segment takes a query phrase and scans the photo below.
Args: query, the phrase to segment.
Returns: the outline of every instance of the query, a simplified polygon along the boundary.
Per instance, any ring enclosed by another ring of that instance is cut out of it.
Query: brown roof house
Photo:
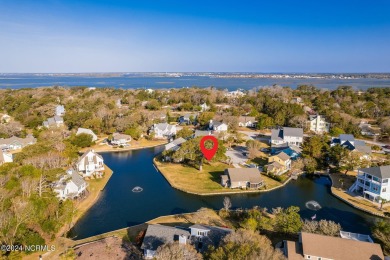
[[[318,259],[325,260],[329,259],[336,260],[383,260],[384,256],[380,245],[375,243],[353,239],[350,239],[338,237],[334,237],[302,232],[299,237],[299,242],[289,241],[284,241],[284,246],[283,250],[288,260],[305,259]]]
[[[221,185],[225,187],[236,188],[259,188],[263,186],[264,182],[261,176],[260,171],[256,168],[227,168],[229,169],[225,169],[225,175],[221,175]]]
[[[286,153],[282,152],[278,154],[270,157],[269,158],[267,168],[267,172],[270,173],[277,175],[280,175],[290,170],[291,168],[291,158]]]

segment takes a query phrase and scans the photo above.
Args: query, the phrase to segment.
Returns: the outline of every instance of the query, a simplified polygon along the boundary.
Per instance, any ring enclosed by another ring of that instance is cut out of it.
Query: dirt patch
[[[135,246],[128,242],[124,241],[120,238],[113,236],[115,237],[110,237],[97,241],[78,247],[74,250],[77,259],[108,259],[112,260],[135,259],[142,259],[141,253]]]

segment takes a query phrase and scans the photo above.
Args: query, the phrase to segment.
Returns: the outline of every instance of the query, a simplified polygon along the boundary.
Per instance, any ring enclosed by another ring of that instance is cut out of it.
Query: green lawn
[[[231,189],[222,187],[220,183],[221,177],[225,169],[231,167],[225,164],[221,163],[204,164],[202,172],[192,167],[180,164],[170,163],[165,163],[155,160],[156,165],[162,174],[168,179],[172,186],[181,190],[193,193],[203,194],[212,193],[227,193],[240,191],[237,189]],[[268,189],[281,185],[281,183],[272,179],[262,175]]]

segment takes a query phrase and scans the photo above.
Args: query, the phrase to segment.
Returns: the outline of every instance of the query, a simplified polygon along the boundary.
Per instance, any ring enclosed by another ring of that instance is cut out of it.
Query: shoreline
[[[93,149],[95,152],[100,153],[118,152],[122,152],[129,151],[146,149],[147,148],[151,148],[167,144],[169,142],[165,141],[161,141],[157,140],[158,141],[149,141],[152,142],[157,142],[154,144],[143,146],[131,146],[123,148],[116,148],[110,147],[107,145],[97,145],[90,147],[81,149],[79,153],[83,153],[90,149]]]
[[[161,171],[156,163],[156,157],[154,157],[153,160],[153,164],[158,172],[161,174],[171,187],[177,190],[190,194],[201,196],[208,196],[223,195],[238,194],[242,194],[261,193],[268,192],[283,187],[291,181],[292,177],[289,177],[286,181],[282,183],[278,186],[268,189],[260,190],[237,190],[218,192],[202,193],[192,192],[181,188],[177,186],[170,182],[169,178]]]

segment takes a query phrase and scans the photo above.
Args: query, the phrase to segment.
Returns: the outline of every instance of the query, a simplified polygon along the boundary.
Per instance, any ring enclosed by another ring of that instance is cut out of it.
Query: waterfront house
[[[383,166],[358,169],[358,173],[357,178],[354,184],[350,187],[349,192],[356,192],[360,194],[365,198],[373,201],[380,202],[381,198],[388,200],[390,200],[390,165],[386,166]]]
[[[60,105],[56,106],[55,110],[55,114],[56,116],[60,116],[61,117],[65,115],[65,107],[63,105]]]
[[[202,252],[206,250],[210,245],[217,247],[222,239],[228,234],[232,232],[231,229],[213,226],[199,225],[193,225],[188,228],[182,227],[174,227],[155,224],[150,224],[147,229],[141,247],[144,253],[144,257],[147,259],[151,259],[155,258],[158,247],[168,243],[177,243],[185,245],[186,244],[194,246],[197,251]]]
[[[62,176],[59,181],[55,183],[53,190],[57,193],[57,197],[62,200],[69,199],[74,199],[81,196],[86,192],[87,184],[85,180],[76,172],[72,169],[68,169],[66,175]]]
[[[77,133],[76,131],[76,135],[83,134],[88,134],[92,136],[92,141],[96,141],[98,138],[97,136],[92,130],[84,128],[78,128]]]
[[[167,138],[169,139],[176,135],[176,127],[175,125],[171,125],[167,123],[161,123],[157,124],[154,124],[151,129],[151,132],[154,132],[155,136],[155,138]]]
[[[128,146],[130,141],[132,140],[130,135],[123,134],[119,133],[113,133],[112,137],[111,144],[116,145]]]
[[[280,175],[290,170],[291,168],[291,158],[286,153],[282,152],[281,152],[268,158],[267,172],[272,173],[276,175]]]
[[[241,127],[247,127],[251,128],[255,127],[257,122],[256,121],[255,117],[245,116],[241,116],[239,117],[238,118],[238,125]]]
[[[303,142],[303,128],[298,128],[284,127],[280,129],[272,129],[270,143],[276,145],[277,145],[285,143],[295,145],[300,147]]]
[[[104,167],[104,161],[102,156],[94,152],[94,150],[89,150],[82,155],[77,163],[77,168],[79,172],[84,176],[82,177],[89,177],[93,175],[98,176],[102,176],[103,173],[105,168]]]
[[[292,260],[303,259],[340,260],[364,260],[368,259],[373,260],[383,260],[385,259],[380,245],[376,243],[338,237],[327,236],[323,235],[301,232],[299,236],[299,241],[283,241],[283,246],[282,250],[287,259]]]
[[[325,117],[317,114],[318,115],[309,115],[309,121],[310,131],[320,134],[324,133],[328,133],[330,129],[330,123],[327,122]]]
[[[13,162],[13,158],[12,154],[9,153],[4,151],[1,148],[0,150],[0,165],[4,164],[5,163]]]
[[[56,115],[56,116],[49,118],[45,121],[43,122],[43,126],[47,128],[58,127],[60,127],[64,125],[64,121],[62,117]]]
[[[228,129],[228,125],[224,123],[223,122],[210,120],[209,125],[209,130],[215,131],[218,132],[227,131]]]
[[[355,139],[353,135],[349,134],[340,134],[338,138],[332,137],[331,143],[330,146],[332,147],[336,145],[339,145],[349,150],[354,152],[358,152],[362,153],[361,159],[369,159],[371,154],[371,147],[366,145],[364,141],[356,140]]]
[[[259,188],[263,186],[264,182],[261,176],[260,171],[256,168],[227,168],[229,169],[225,169],[224,175],[221,175],[221,184],[223,187],[238,188]]]
[[[4,139],[0,139],[0,149],[5,150],[14,150],[21,149],[29,145],[35,144],[37,141],[37,139],[35,138],[30,134],[25,137],[27,138],[21,138],[14,136],[13,136],[10,138]]]
[[[178,138],[171,142],[165,145],[165,149],[163,150],[167,151],[169,150],[172,151],[176,151],[180,148],[181,144],[182,144],[187,141],[187,140],[181,137],[179,138]]]

